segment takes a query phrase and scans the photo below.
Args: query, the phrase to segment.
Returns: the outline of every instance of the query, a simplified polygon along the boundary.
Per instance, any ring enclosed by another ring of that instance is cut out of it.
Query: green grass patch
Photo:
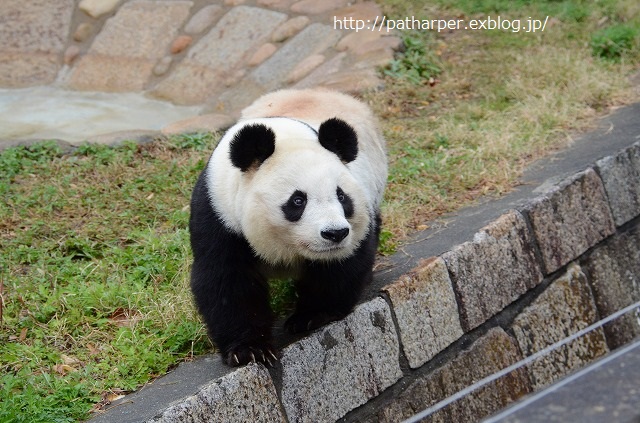
[[[0,275],[2,299],[0,342],[0,364],[1,384],[0,421],[25,422],[75,421],[86,418],[89,411],[111,393],[131,391],[155,376],[162,375],[176,363],[211,349],[204,329],[193,309],[188,283],[190,252],[188,245],[188,202],[193,184],[206,159],[199,146],[204,143],[211,149],[212,136],[141,145],[130,143],[118,148],[90,145],[82,146],[72,154],[63,156],[53,142],[8,149],[0,154],[1,187],[4,200],[0,206]]]

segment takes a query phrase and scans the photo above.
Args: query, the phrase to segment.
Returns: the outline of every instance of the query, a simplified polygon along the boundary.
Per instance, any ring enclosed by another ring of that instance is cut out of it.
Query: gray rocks
[[[282,399],[289,421],[304,422],[332,422],[341,417],[349,411],[376,396],[403,376],[399,366],[399,344],[389,308],[382,299],[376,299],[357,307],[355,311],[342,321],[331,324],[310,336],[291,345],[282,352]]]

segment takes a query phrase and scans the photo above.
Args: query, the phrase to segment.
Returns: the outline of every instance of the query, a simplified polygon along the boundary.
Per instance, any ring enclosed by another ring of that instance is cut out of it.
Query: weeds
[[[405,50],[398,58],[393,60],[383,72],[386,75],[393,78],[403,79],[413,84],[419,84],[428,81],[438,75],[442,70],[438,62],[438,59],[434,52],[426,44],[424,40],[410,35],[405,35],[403,39]]]
[[[638,43],[638,36],[640,33],[639,28],[628,25],[618,24],[598,31],[592,35],[590,44],[592,49],[593,55],[600,58],[618,61],[624,56],[630,53]]]

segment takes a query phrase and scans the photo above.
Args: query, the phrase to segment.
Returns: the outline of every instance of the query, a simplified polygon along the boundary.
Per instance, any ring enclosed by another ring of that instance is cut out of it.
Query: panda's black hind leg
[[[303,276],[296,283],[298,300],[295,311],[285,322],[285,329],[292,334],[315,329],[333,321],[340,320],[350,313],[358,301],[364,288],[371,283],[373,275],[373,267],[377,250],[380,224],[380,218],[377,216],[367,236],[353,255],[345,260],[329,262],[307,262]]]

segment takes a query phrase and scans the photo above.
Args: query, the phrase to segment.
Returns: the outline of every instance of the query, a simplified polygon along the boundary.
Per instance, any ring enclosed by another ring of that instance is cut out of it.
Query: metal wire
[[[518,369],[527,365],[545,355],[608,323],[629,312],[640,307],[640,301],[637,302],[622,309],[563,339],[553,344],[498,372],[484,378],[451,396],[437,403],[415,415],[403,421],[403,423],[415,423],[428,416],[459,400],[480,388]]]

